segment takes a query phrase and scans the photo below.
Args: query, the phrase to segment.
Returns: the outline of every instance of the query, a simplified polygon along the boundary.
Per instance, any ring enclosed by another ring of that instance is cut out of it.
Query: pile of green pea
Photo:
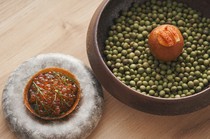
[[[209,86],[210,80],[210,18],[203,17],[201,13],[191,8],[185,4],[170,0],[165,1],[151,0],[141,4],[137,3],[133,3],[129,9],[121,12],[114,22],[109,31],[108,36],[105,42],[104,54],[106,63],[110,69],[117,78],[128,86],[143,94],[159,97],[168,98],[178,98],[188,96],[199,92]],[[163,24],[169,24],[177,26],[181,32],[184,38],[184,48],[182,53],[175,61],[167,62],[160,61],[154,58],[149,49],[148,40],[149,33],[156,27]]]

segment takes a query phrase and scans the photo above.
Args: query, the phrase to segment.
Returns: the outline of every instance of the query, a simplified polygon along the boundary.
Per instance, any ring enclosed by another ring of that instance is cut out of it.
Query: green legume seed
[[[131,80],[130,83],[131,86],[134,87],[136,83],[134,83],[136,82]]]
[[[135,69],[136,67],[136,65],[135,64],[131,64],[130,67],[131,69]]]
[[[199,86],[197,87],[196,88],[196,92],[202,91],[200,90],[203,89]]]
[[[164,88],[164,90],[166,93],[170,93],[170,89],[168,88]]]
[[[210,83],[210,75],[209,76],[208,74],[207,79]]]
[[[144,61],[143,66],[145,68],[149,67],[149,65],[146,61],[145,63]]]
[[[188,80],[188,78],[187,77],[183,77],[182,80],[182,82],[186,83]]]
[[[162,89],[159,93],[160,96],[163,97],[165,96],[165,91],[163,90]]]
[[[152,69],[151,68],[147,68],[146,71],[146,73],[150,74],[152,71]]]
[[[185,83],[183,83],[182,86],[183,89],[187,89],[188,87],[189,86]]]
[[[139,68],[138,71],[139,74],[142,74],[144,72],[144,68]]]
[[[177,88],[178,87],[175,86],[171,87],[171,91],[174,92],[178,91],[177,90]]]
[[[186,94],[187,96],[192,95],[192,93],[188,91]]]
[[[145,89],[146,91],[146,87],[143,85],[141,85],[140,88],[140,90],[144,91]]]
[[[149,95],[154,95],[155,93],[155,91],[154,90],[150,90],[149,93]]]
[[[206,85],[208,84],[208,80],[207,79],[203,79],[203,84]],[[207,77],[206,76],[206,78],[207,78]]]
[[[194,82],[193,81],[189,81],[188,84],[189,89],[190,88],[194,88]]]
[[[168,75],[167,78],[170,82],[171,81],[173,80],[173,76],[172,75]]]
[[[179,20],[178,23],[179,26],[184,26],[185,24],[186,23],[182,20]]]
[[[142,34],[144,37],[147,37],[148,33],[147,31],[143,31]]]
[[[166,98],[169,98],[169,95],[167,94],[166,93],[164,97]]]
[[[204,54],[203,57],[204,59],[208,59],[209,57],[209,55],[208,54]]]

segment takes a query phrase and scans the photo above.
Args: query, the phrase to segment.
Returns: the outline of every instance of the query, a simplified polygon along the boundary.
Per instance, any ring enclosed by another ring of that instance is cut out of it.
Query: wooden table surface
[[[86,52],[86,35],[89,23],[94,12],[101,2],[103,0],[0,0],[0,80],[0,92],[2,93],[4,87],[10,73],[20,64],[31,57],[43,53],[48,53],[52,52],[61,53],[72,55],[83,61],[88,67],[89,64]],[[199,111],[189,114],[178,116],[160,116],[144,113],[133,109],[123,104],[111,96],[108,92],[104,91],[105,105],[103,117],[97,127],[87,139],[123,139],[160,138],[162,139],[167,138],[196,138],[194,139],[203,138],[201,139],[210,138],[210,106]],[[2,107],[0,107],[0,139],[14,139],[16,138],[7,125],[5,119],[3,118]]]

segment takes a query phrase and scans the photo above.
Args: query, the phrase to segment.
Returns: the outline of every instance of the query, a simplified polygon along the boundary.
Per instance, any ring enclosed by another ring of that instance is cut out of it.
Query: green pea
[[[185,24],[186,23],[182,20],[178,20],[178,25],[180,26],[184,26]]]
[[[183,89],[187,89],[188,87],[189,86],[185,83],[183,83],[182,86]]]
[[[147,31],[143,31],[142,34],[144,37],[147,37],[149,33]]]
[[[204,62],[203,62],[205,66],[209,66],[210,63],[209,60],[204,60]]]
[[[135,50],[134,54],[137,56],[140,56],[141,54],[142,53],[138,50]]]
[[[189,81],[188,84],[189,89],[190,88],[194,88],[194,82],[193,81]]]
[[[203,79],[203,84],[206,85],[208,84],[208,80],[207,79]],[[206,78],[207,78],[207,77],[206,76]]]
[[[150,90],[149,93],[149,95],[154,95],[155,93],[155,91],[154,90]]]
[[[188,34],[185,32],[182,34],[185,39],[189,38],[188,37]]]
[[[187,77],[183,77],[182,80],[185,84],[188,80],[188,78]]]
[[[142,34],[138,34],[137,37],[138,40],[142,40],[143,39],[143,35]]]
[[[147,88],[143,85],[141,85],[140,88],[140,90],[145,91],[146,89]]]
[[[155,78],[157,79],[155,80],[160,80],[161,78],[161,77],[158,73]]]
[[[148,82],[147,81],[143,81],[143,85],[146,86],[148,85]]]
[[[159,93],[160,96],[163,97],[165,96],[165,91],[163,90],[162,89]]]
[[[209,42],[208,41],[204,41],[203,44],[203,45],[208,46],[209,44]]]
[[[160,68],[163,70],[166,70],[167,68],[167,66],[163,64],[160,64]]]
[[[136,69],[136,65],[135,64],[131,64],[130,67],[132,69]]]
[[[168,88],[164,88],[164,90],[166,93],[170,93],[170,89]]]
[[[177,91],[177,87],[176,86],[172,86],[171,89],[172,92],[176,92]]]
[[[195,90],[197,91],[195,92],[200,92],[202,88],[199,86],[198,87],[197,86]]]
[[[149,65],[146,61],[145,63],[144,61],[143,66],[145,68],[149,67]]]
[[[193,37],[191,36],[189,36],[188,39],[189,42],[192,42],[193,41]]]
[[[199,82],[199,86],[202,88],[204,85],[202,82]],[[202,79],[201,78],[201,80],[202,80]]]
[[[152,71],[152,69],[150,68],[146,68],[146,73],[150,74]]]
[[[168,75],[167,78],[170,82],[171,81],[173,80],[173,76],[172,75]]]
[[[174,78],[172,77],[174,76],[168,74],[172,74],[172,70],[168,69],[167,72],[168,75],[171,76],[173,76],[168,78]],[[171,79],[171,80],[172,80],[173,79]]]
[[[209,57],[209,55],[208,54],[204,54],[203,57],[204,59],[208,59]]]
[[[125,77],[126,80],[131,80],[131,76],[127,75]]]
[[[148,25],[146,28],[148,32],[152,31],[152,26]]]
[[[200,77],[201,75],[200,71],[195,71],[195,76]]]
[[[210,83],[210,75],[209,76],[208,74],[207,79]]]
[[[210,35],[209,36],[208,35],[206,39],[209,43],[210,41]]]
[[[198,19],[199,15],[197,14],[193,14],[193,17],[194,19]]]
[[[138,73],[142,74],[144,72],[144,68],[138,68]]]
[[[135,81],[131,80],[130,83],[130,84],[133,88],[136,84]]]

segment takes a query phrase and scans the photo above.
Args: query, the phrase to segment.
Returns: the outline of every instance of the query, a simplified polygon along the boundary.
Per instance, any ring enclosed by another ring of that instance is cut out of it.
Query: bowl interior
[[[97,10],[91,21],[88,32],[87,41],[87,49],[89,61],[92,68],[95,74],[98,79],[109,93],[116,98],[129,106],[148,113],[163,115],[174,115],[188,113],[197,110],[206,106],[210,103],[209,98],[210,87],[207,88],[198,93],[188,96],[177,99],[171,99],[152,96],[148,96],[138,92],[126,85],[116,78],[112,72],[108,67],[105,62],[105,56],[103,53],[105,46],[105,40],[107,39],[110,26],[114,24],[114,19],[118,17],[121,11],[126,10],[130,7],[133,2],[143,3],[147,0],[105,0]],[[182,2],[188,4],[192,8],[201,12],[205,17],[210,17],[210,3],[207,2],[208,0],[201,1],[197,0],[191,1],[177,0],[178,2]],[[106,80],[112,80],[110,82]]]
[[[112,0],[108,2],[101,15],[99,21],[97,29],[97,40],[100,52],[103,58],[104,58],[103,50],[104,50],[105,45],[105,41],[108,36],[108,32],[111,25],[113,25],[113,19],[118,17],[121,10],[126,10],[130,7],[132,3],[136,2],[141,3],[143,3],[147,0]],[[192,1],[177,0],[178,2],[182,2],[187,4],[188,5],[192,8],[199,11],[200,12],[206,17],[210,17],[210,2],[207,1],[209,0],[190,0]]]
[[[99,18],[99,20],[97,28],[97,38],[98,48],[101,56],[105,61],[105,57],[103,53],[105,45],[105,40],[106,40],[108,36],[108,32],[110,28],[110,26],[114,24],[114,22],[113,20],[119,16],[121,11],[124,11],[128,9],[132,4],[132,3],[136,2],[140,4],[145,2],[147,0],[128,0],[130,1],[124,0],[114,0],[112,1],[108,1],[103,10]],[[202,15],[206,17],[210,17],[210,3],[206,0],[201,1],[199,0],[187,1],[181,0],[177,0],[177,2],[181,2],[186,4],[190,7],[202,13]],[[107,67],[104,61],[103,61],[105,66],[109,69],[108,66]],[[164,0],[160,0],[162,1]]]

